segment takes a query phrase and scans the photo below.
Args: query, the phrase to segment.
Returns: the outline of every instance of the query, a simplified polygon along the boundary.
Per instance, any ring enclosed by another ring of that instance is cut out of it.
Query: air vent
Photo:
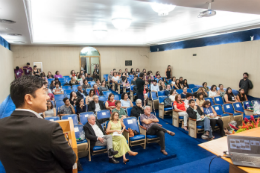
[[[15,36],[21,36],[23,34],[10,33],[12,34],[8,34],[6,35]]]
[[[10,24],[17,23],[15,21],[4,19],[0,19],[0,23],[5,23]]]

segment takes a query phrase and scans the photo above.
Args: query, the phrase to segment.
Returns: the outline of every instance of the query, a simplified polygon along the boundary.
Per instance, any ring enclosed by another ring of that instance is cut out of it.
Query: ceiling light
[[[176,6],[171,4],[164,4],[153,2],[152,4],[151,2],[151,6],[154,11],[158,13],[158,16],[167,16],[169,13],[170,11],[171,13],[172,9],[173,11]]]
[[[130,18],[116,18],[112,19],[112,22],[115,28],[118,28],[116,29],[123,31],[121,30],[126,30],[130,25],[132,21]]]
[[[23,34],[10,33],[12,34],[8,34],[6,35],[15,36],[21,36]]]
[[[4,19],[0,19],[0,23],[5,23],[10,24],[17,23],[15,21]]]
[[[13,41],[13,43],[25,44],[24,43],[26,42],[20,41]]]
[[[94,33],[97,39],[101,39],[105,38],[107,34],[107,30],[93,30]]]

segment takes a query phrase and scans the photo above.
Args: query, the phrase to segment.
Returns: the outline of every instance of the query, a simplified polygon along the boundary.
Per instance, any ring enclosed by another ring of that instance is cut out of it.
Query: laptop
[[[260,137],[250,137],[242,136],[228,135],[227,137],[228,145],[228,149],[229,155],[234,165],[260,168]]]

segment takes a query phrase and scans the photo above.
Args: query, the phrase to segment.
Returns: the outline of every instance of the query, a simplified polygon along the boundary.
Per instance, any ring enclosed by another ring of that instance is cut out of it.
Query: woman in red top
[[[178,112],[179,116],[183,116],[184,118],[184,127],[183,127],[186,131],[187,129],[188,131],[187,126],[188,115],[186,111],[185,103],[182,101],[181,96],[182,95],[178,94],[175,96],[174,107],[174,111],[177,112]]]
[[[112,93],[110,93],[108,97],[108,99],[106,103],[105,102],[105,107],[110,110],[111,114],[112,113],[112,109],[114,109],[116,107],[115,104],[114,94]]]

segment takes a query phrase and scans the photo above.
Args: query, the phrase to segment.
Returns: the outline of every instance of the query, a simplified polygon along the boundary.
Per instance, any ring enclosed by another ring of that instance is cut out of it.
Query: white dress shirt
[[[96,125],[96,123],[93,125],[90,124],[92,127],[94,131],[96,136],[99,137],[101,137],[101,139],[104,135],[100,128]]]
[[[154,84],[152,84],[151,87],[151,91],[155,91],[158,92],[159,91],[159,87],[157,83],[154,87]]]
[[[17,111],[25,111],[30,112],[36,115],[37,118],[43,119],[43,117],[41,116],[36,112],[32,110],[28,109],[21,109],[18,108],[14,110]]]
[[[217,95],[217,91],[211,91],[210,89],[209,93],[209,97],[213,97]]]
[[[99,102],[97,103],[95,103],[95,112],[102,110],[100,108]]]

